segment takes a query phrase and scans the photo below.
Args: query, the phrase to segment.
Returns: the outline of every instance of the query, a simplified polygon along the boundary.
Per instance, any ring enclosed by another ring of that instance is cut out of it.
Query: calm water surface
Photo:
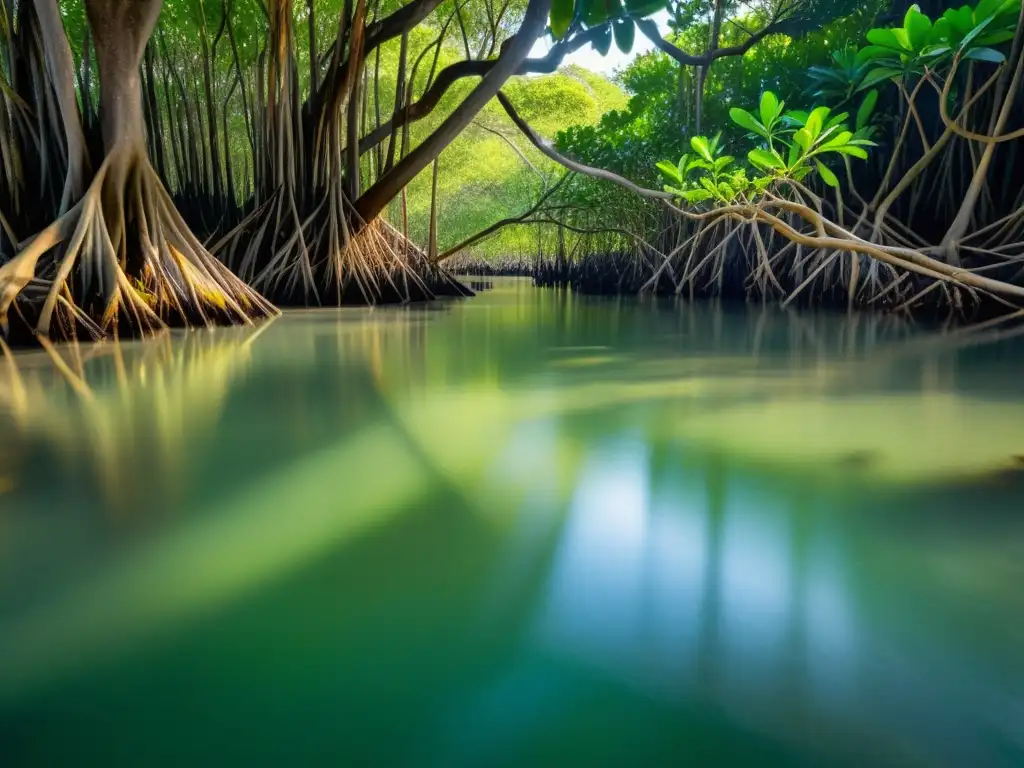
[[[0,765],[344,764],[367,765],[725,765],[1024,766],[1024,481],[1024,347],[1020,342],[960,343],[913,334],[898,321],[582,298],[501,279],[473,300],[407,308],[293,312],[258,330],[196,331],[142,344],[65,349],[66,376],[43,354],[26,354],[0,373]]]

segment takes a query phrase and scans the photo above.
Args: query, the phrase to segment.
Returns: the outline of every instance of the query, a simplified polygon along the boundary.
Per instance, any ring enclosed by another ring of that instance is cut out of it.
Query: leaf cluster
[[[845,112],[836,113],[828,106],[816,106],[809,111],[785,110],[785,105],[772,91],[764,91],[756,114],[736,106],[729,111],[734,123],[749,131],[747,138],[757,144],[746,153],[753,175],[749,174],[746,168],[737,166],[734,157],[724,154],[718,136],[711,140],[696,136],[690,141],[696,156],[685,155],[675,164],[663,161],[655,166],[671,183],[664,188],[691,204],[713,200],[723,203],[730,203],[756,196],[779,180],[788,179],[800,181],[816,172],[827,185],[838,188],[838,178],[826,163],[829,159],[844,156],[867,159],[867,147],[876,145],[867,136],[867,123],[875,100],[866,101],[859,112],[857,129],[851,131],[846,124],[849,114]]]

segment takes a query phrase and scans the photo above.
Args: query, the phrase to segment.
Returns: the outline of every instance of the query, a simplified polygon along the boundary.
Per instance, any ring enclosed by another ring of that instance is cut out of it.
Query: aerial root
[[[261,292],[283,303],[319,306],[354,301],[374,304],[384,301],[405,301],[433,296],[427,282],[442,270],[431,266],[423,252],[381,218],[366,223],[360,220],[338,181],[327,184],[314,209],[301,218],[293,196],[286,187],[278,189],[238,226],[221,238],[213,248],[240,277]]]
[[[33,334],[43,337],[76,338],[80,329],[90,337],[147,334],[174,324],[199,325],[250,323],[256,318],[272,316],[278,311],[216,260],[188,229],[143,152],[129,148],[112,151],[98,171],[86,193],[74,207],[30,241],[12,261],[0,268],[0,316],[5,330],[8,310],[32,279],[48,287],[41,305],[35,307]]]
[[[927,248],[907,246],[919,240],[911,233],[874,229],[869,238],[856,235],[859,225],[847,230],[826,216],[822,199],[798,190],[784,198],[770,193],[757,203],[743,202],[697,213],[666,205],[683,219],[659,266],[652,266],[643,288],[657,288],[658,281],[667,273],[678,294],[684,290],[720,292],[727,265],[734,277],[742,273],[747,294],[778,298],[788,305],[805,293],[842,297],[849,307],[882,302],[902,311],[940,294],[938,303],[960,311],[969,303],[978,304],[984,298],[1007,307],[1018,307],[1024,299],[1024,287],[985,276],[981,273],[1024,261],[1021,257],[992,253],[993,263],[970,269],[957,267],[931,255]]]

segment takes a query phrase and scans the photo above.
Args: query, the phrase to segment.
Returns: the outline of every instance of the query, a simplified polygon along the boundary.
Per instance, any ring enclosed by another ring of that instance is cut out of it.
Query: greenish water
[[[584,298],[500,279],[475,299],[423,307],[290,313],[261,329],[196,332],[141,344],[63,350],[64,359],[88,386],[74,389],[45,354],[22,355],[0,380],[0,765],[348,764],[361,765],[725,765],[1024,766],[1024,483],[1019,478],[1024,445],[1024,344],[933,342],[893,320]]]

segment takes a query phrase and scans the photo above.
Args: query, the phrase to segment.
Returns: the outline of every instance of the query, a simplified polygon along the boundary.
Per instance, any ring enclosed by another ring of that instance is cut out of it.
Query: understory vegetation
[[[0,329],[11,340],[141,334],[180,324],[253,323],[282,307],[416,300],[469,293],[452,271],[531,273],[541,282],[607,292],[650,291],[907,309],[1016,310],[1024,296],[1024,199],[1019,141],[1023,138],[1021,0],[982,0],[976,4],[777,0],[738,4],[716,0],[142,0],[0,0]],[[565,61],[577,50],[632,52],[639,40],[651,47],[610,80]]]

